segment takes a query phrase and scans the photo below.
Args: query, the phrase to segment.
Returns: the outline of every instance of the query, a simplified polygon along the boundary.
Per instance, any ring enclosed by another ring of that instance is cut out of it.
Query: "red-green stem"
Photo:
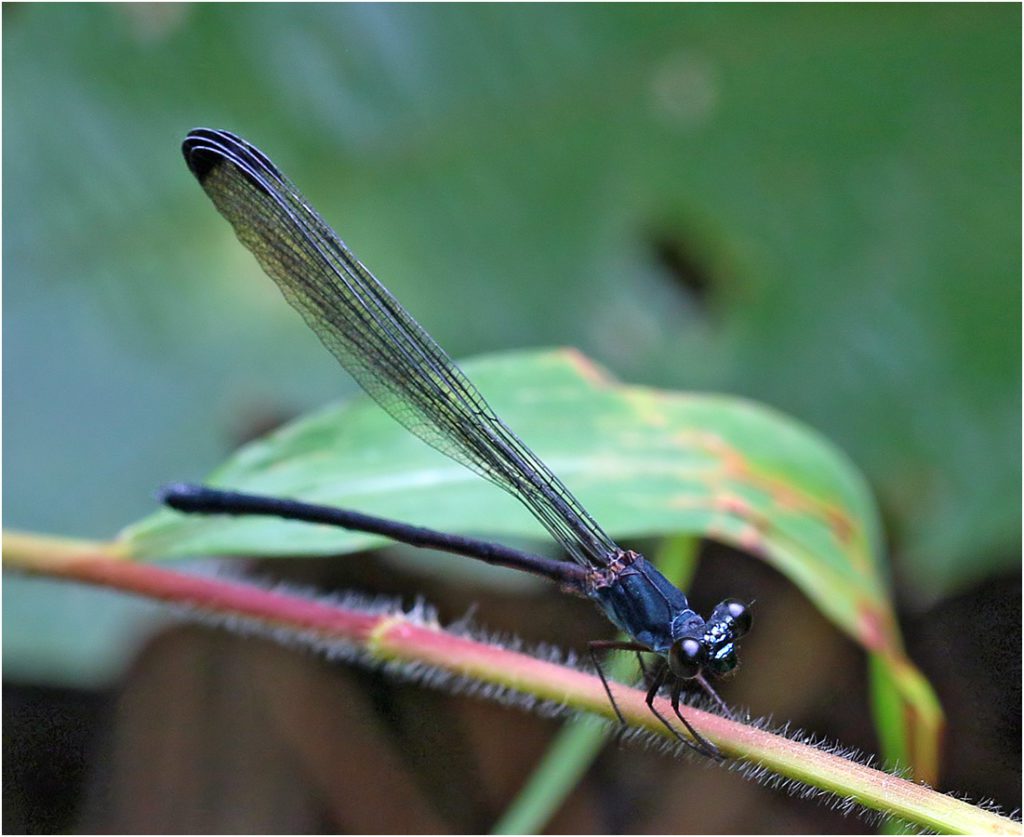
[[[567,667],[454,634],[402,615],[369,613],[238,583],[193,576],[127,560],[118,544],[70,541],[9,532],[4,537],[4,565],[24,571],[100,585],[217,614],[246,617],[274,628],[286,628],[327,641],[336,640],[357,644],[368,657],[383,662],[424,663],[455,674],[506,687],[604,717],[614,717],[598,677]],[[689,720],[727,756],[763,766],[775,773],[856,801],[861,805],[940,832],[963,833],[1021,834],[1020,824],[924,787],[804,744],[695,709],[687,709]],[[642,692],[620,686],[615,689],[618,706],[630,724],[664,735],[666,730],[648,712]],[[672,712],[666,704],[659,707],[666,716]]]

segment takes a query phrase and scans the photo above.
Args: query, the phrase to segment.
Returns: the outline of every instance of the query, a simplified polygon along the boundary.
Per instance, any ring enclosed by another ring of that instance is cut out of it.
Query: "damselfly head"
[[[668,661],[670,669],[675,676],[684,679],[693,679],[706,670],[718,676],[730,673],[737,665],[736,641],[750,630],[752,617],[749,606],[737,599],[727,599],[716,606],[710,617],[704,624],[702,635],[682,637],[669,648]]]
[[[719,676],[727,674],[734,670],[738,663],[735,642],[749,631],[752,623],[752,616],[749,606],[737,599],[727,599],[716,606],[706,624],[703,641],[707,650],[708,668],[711,672]]]

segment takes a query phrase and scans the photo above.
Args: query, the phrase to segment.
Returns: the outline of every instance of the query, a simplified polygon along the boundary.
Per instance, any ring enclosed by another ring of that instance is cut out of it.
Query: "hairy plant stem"
[[[266,625],[269,635],[320,646],[335,642],[356,646],[363,657],[378,664],[407,663],[509,689],[573,709],[613,719],[614,715],[596,675],[453,633],[401,613],[382,613],[335,605],[235,582],[199,577],[132,561],[121,544],[75,541],[11,532],[3,537],[3,566],[45,576],[93,584],[176,604],[224,618],[224,624]],[[940,832],[961,833],[1021,834],[1020,823],[916,784],[797,741],[693,708],[686,711],[691,722],[728,757],[902,820]],[[641,691],[618,685],[615,700],[630,725],[667,735],[663,727],[648,711]],[[672,714],[666,700],[659,711]]]

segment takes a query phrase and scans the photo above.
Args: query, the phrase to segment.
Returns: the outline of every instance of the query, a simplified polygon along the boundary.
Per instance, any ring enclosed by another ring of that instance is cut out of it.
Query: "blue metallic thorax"
[[[607,567],[594,571],[588,583],[587,594],[600,605],[610,620],[636,641],[647,646],[654,652],[666,654],[674,642],[684,636],[702,637],[705,625],[704,620],[690,608],[685,594],[669,582],[660,572],[637,553],[625,552],[620,559]]]

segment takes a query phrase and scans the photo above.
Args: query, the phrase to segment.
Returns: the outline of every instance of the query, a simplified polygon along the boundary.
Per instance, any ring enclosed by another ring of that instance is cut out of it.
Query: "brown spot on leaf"
[[[581,378],[596,386],[607,387],[619,382],[603,367],[593,361],[577,349],[570,347],[565,347],[557,352],[568,364],[574,368]]]

